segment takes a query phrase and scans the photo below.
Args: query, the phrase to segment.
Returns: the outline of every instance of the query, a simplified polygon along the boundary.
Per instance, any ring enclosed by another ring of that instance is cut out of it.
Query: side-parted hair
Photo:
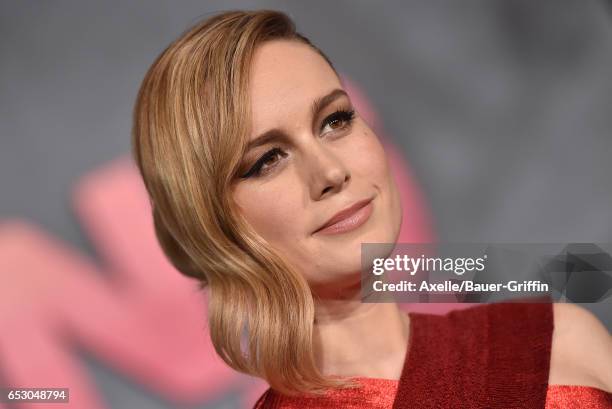
[[[317,367],[313,351],[314,302],[310,289],[303,276],[289,265],[241,216],[232,198],[231,188],[247,144],[250,127],[249,75],[255,50],[262,43],[272,40],[290,40],[306,44],[322,56],[337,73],[329,59],[305,37],[297,32],[293,20],[282,12],[271,10],[233,10],[216,14],[190,28],[164,50],[148,70],[140,88],[134,108],[132,138],[133,155],[149,195],[156,236],[165,254],[178,271],[198,281],[200,290],[208,289],[208,318],[211,340],[219,356],[235,370],[265,379],[272,388],[289,395],[304,392],[320,393],[330,387],[355,387],[355,383],[340,377],[324,376]]]

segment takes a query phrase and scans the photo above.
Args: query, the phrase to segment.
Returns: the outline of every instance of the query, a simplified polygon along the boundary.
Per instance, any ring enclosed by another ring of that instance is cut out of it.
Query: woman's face
[[[401,222],[400,198],[380,141],[356,111],[352,117],[353,106],[334,71],[321,56],[307,45],[296,41],[275,40],[264,43],[256,50],[251,71],[252,129],[249,137],[252,146],[243,158],[238,179],[233,188],[233,195],[242,215],[265,240],[304,276],[313,290],[321,295],[338,293],[344,288],[354,288],[360,284],[361,256],[361,243],[394,243],[398,236]],[[356,204],[359,209],[339,224],[319,231],[335,214]],[[369,199],[369,205],[360,208]]]

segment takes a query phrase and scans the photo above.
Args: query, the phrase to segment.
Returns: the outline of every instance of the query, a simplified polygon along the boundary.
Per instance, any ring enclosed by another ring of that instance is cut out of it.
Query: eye
[[[267,173],[275,166],[278,161],[279,160],[275,160],[279,157],[286,157],[287,155],[282,149],[278,147],[274,147],[263,154],[247,172],[240,177],[244,179],[251,177],[257,177]]]
[[[323,122],[321,128],[321,133],[324,134],[335,131],[344,129],[350,126],[354,119],[355,114],[355,110],[345,110],[341,109],[333,113],[326,118]],[[328,126],[331,130],[323,132]]]

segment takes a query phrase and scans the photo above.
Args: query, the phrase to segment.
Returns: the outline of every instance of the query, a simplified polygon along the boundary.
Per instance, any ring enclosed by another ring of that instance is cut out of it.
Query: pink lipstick
[[[368,220],[373,210],[372,198],[360,201],[337,213],[332,217],[322,226],[313,233],[329,235],[343,233],[356,229]]]

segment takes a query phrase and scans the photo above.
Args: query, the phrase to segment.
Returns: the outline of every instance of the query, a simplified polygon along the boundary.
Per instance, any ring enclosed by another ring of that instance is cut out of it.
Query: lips
[[[326,222],[313,233],[319,232],[323,230],[330,230],[329,228],[345,220],[349,219],[353,216],[360,212],[360,210],[369,205],[373,198],[369,198],[357,202],[335,214]]]

